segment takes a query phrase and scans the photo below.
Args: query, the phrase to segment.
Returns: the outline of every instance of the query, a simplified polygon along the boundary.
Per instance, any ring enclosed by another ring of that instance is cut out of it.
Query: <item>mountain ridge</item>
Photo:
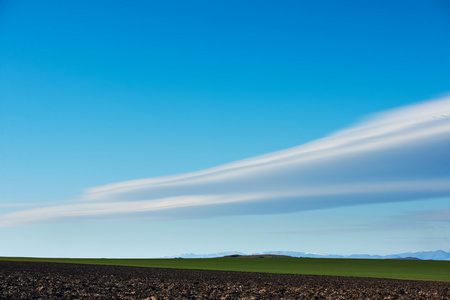
[[[339,258],[362,259],[410,259],[433,260],[439,260],[450,261],[450,253],[442,250],[436,250],[434,251],[408,252],[396,254],[382,255],[358,254],[345,255],[329,254],[321,254],[305,252],[289,251],[268,251],[252,253],[245,253],[237,251],[224,252],[205,254],[188,253],[172,256],[166,256],[163,258],[212,258],[237,255],[243,256],[256,255],[278,255],[296,257],[321,258]]]

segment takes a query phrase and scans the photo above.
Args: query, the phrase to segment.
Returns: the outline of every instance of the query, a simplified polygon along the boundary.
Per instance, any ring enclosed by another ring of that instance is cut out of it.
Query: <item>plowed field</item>
[[[194,299],[450,299],[450,282],[424,281],[308,275],[298,275],[196,270],[94,265],[55,263],[0,261],[0,299]]]

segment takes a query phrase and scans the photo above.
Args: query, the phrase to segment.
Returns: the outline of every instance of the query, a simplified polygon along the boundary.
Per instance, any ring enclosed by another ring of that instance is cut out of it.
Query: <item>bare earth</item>
[[[189,270],[131,267],[50,263],[0,261],[0,299],[167,299],[450,299],[450,282],[418,281],[328,276],[273,274],[196,270]]]

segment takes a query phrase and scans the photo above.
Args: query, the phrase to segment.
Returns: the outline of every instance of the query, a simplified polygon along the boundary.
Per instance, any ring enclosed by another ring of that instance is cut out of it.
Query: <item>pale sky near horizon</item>
[[[342,254],[362,253],[377,254],[450,249],[450,123],[450,4],[445,0],[379,1],[163,1],[42,1],[0,0],[0,256],[97,257],[160,257],[185,253],[252,252],[277,250]]]

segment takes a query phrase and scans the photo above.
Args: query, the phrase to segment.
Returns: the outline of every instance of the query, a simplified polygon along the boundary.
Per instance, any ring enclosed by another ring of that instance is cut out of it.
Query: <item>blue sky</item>
[[[0,2],[0,256],[155,257],[191,252],[202,253],[229,251],[251,252],[277,250],[343,254],[360,253],[379,254],[442,249],[450,252],[450,173],[449,136],[450,44],[450,5],[445,1],[245,1],[71,1],[5,1]],[[308,152],[311,147],[315,158],[310,161]]]

